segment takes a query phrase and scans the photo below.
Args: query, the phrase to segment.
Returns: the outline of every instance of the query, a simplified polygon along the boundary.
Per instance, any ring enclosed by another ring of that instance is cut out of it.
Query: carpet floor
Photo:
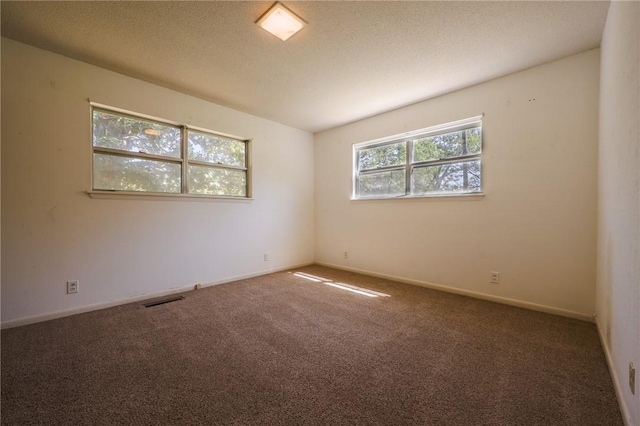
[[[1,331],[1,419],[3,425],[515,425],[623,425],[601,344],[594,324],[314,265],[184,293],[184,300],[145,308],[139,302]]]

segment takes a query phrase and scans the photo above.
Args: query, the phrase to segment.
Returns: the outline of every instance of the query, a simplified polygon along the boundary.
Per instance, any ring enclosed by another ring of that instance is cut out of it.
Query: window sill
[[[152,200],[175,201],[181,201],[234,202],[252,202],[253,198],[242,197],[222,196],[187,194],[160,193],[128,192],[124,191],[105,191],[95,190],[86,192],[92,199],[117,199]]]
[[[486,195],[480,191],[475,193],[459,194],[445,194],[414,196],[385,197],[356,198],[351,198],[351,201],[360,202],[365,201],[390,201],[394,200],[396,201],[400,200],[415,201],[420,200],[425,201],[446,200],[455,201],[453,200],[464,201],[469,201],[473,200],[477,201],[483,198]]]

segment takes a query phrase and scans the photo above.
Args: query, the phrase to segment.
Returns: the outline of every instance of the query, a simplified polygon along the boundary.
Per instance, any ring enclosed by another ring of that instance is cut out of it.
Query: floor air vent
[[[183,296],[175,296],[177,297],[172,297],[145,304],[143,306],[147,308],[156,306],[181,300],[185,299],[184,298]]]

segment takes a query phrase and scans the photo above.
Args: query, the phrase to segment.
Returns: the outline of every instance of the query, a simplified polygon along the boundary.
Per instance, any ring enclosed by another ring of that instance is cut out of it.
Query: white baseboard
[[[107,301],[49,313],[7,321],[3,321],[0,326],[1,329],[6,329],[74,315],[103,309],[111,307],[169,295],[194,290],[194,285],[189,285],[151,293],[147,293],[121,299]],[[208,287],[269,274],[310,265],[314,262],[307,262],[309,263],[298,264],[236,276],[230,277],[212,282],[202,284],[202,287]]]
[[[592,315],[571,311],[549,306],[513,299],[447,286],[423,281],[373,272],[329,263],[316,261],[316,264],[329,267],[381,278],[414,285],[441,291],[458,294],[471,297],[523,308],[562,316],[592,322],[593,320]]]
[[[268,274],[315,264],[377,277],[433,289],[500,303],[587,321],[592,321],[592,316],[585,314],[508,298],[501,297],[427,282],[384,274],[323,262],[307,262],[309,263],[298,264],[236,276],[226,278],[212,282],[202,284],[203,287],[212,286]],[[68,316],[139,301],[193,290],[194,286],[190,285],[157,292],[138,295],[122,299],[113,300],[45,314],[1,322],[0,328],[5,329]]]
[[[629,409],[624,400],[623,393],[618,376],[614,367],[612,356],[604,334],[596,315],[595,322],[600,340],[606,359],[608,367],[622,416],[625,426],[634,426],[631,422],[631,417]]]

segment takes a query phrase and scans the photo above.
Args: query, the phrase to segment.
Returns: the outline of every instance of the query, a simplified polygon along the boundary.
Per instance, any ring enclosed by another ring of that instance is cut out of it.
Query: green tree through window
[[[248,197],[247,141],[198,130],[187,129],[181,126],[164,123],[102,109],[93,108],[93,189],[107,191],[191,194],[219,196]]]
[[[474,118],[412,133],[409,135],[356,145],[354,149],[355,157],[355,164],[354,198],[389,198],[405,196],[423,196],[457,194],[477,193],[482,191],[481,167],[482,139],[482,126],[480,118]]]

